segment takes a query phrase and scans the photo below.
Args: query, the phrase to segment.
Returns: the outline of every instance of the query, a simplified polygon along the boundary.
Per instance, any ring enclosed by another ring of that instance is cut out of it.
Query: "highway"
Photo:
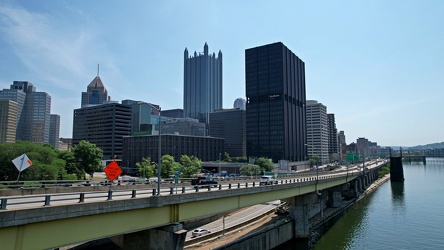
[[[109,186],[109,191],[99,191],[67,193],[59,193],[40,195],[14,196],[4,196],[0,197],[1,202],[0,211],[5,210],[23,210],[45,206],[55,206],[75,204],[80,202],[85,203],[108,202],[111,200],[122,200],[136,198],[147,198],[153,196],[153,188],[146,188],[137,187],[133,190],[113,190],[113,186]],[[335,176],[356,175],[362,173],[362,163],[348,166],[343,166],[332,171],[328,171],[322,168],[297,174],[292,177],[278,178],[278,185],[284,184],[288,182],[300,182],[311,181],[318,177],[320,179],[331,178]],[[259,187],[259,181],[248,180],[234,180],[227,184],[221,184],[217,187],[199,187],[198,192],[209,192],[221,190],[244,188],[252,188]],[[192,186],[187,185],[179,186],[176,188],[161,188],[161,196],[170,195],[178,195],[185,193],[197,192],[196,188]],[[378,165],[381,161],[373,161],[366,163],[366,168],[372,168]]]

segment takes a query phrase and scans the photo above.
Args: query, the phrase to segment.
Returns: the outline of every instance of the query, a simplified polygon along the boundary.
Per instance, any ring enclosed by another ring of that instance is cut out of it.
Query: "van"
[[[261,176],[260,179],[259,184],[262,185],[271,185],[276,184],[278,183],[276,179],[275,180],[273,176]]]

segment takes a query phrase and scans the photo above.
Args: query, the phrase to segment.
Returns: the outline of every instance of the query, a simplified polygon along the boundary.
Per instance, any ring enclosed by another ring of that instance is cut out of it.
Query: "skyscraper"
[[[225,139],[224,144],[225,151],[232,157],[246,157],[246,113],[245,109],[221,109],[214,112],[210,113],[210,130],[210,136]],[[223,157],[224,153],[225,152],[221,152]]]
[[[305,106],[306,100],[305,77],[305,63],[299,58],[281,42],[274,43],[245,50],[246,86],[246,105],[247,153],[248,157],[264,157],[271,158],[275,163],[279,160],[298,161],[306,161],[306,119]]]
[[[328,124],[328,138],[329,158],[330,162],[334,161],[339,159],[338,137],[338,134],[335,121],[335,116],[332,112],[331,114],[327,114]]]
[[[130,106],[117,103],[106,103],[108,104],[95,105],[74,110],[73,127],[73,135],[72,140],[73,146],[77,145],[82,140],[86,140],[94,144],[98,147],[103,150],[103,160],[113,159],[116,155],[120,160],[122,157],[122,144],[123,136],[131,136],[131,121],[132,115]]]
[[[97,76],[95,77],[87,87],[87,92],[82,92],[81,105],[81,107],[87,106],[89,105],[102,104],[105,102],[110,100],[110,98],[106,89],[100,77],[98,72]]]
[[[7,100],[0,100],[0,143],[12,143],[16,141],[17,118],[17,104],[15,101]]]
[[[53,146],[55,149],[59,149],[59,140],[60,122],[60,116],[56,114],[51,114],[50,117],[50,125],[49,144]]]
[[[50,110],[51,106],[51,97],[45,92],[36,92],[36,89],[31,82],[23,81],[14,81],[10,88],[0,91],[0,99],[7,100],[11,100],[17,102],[17,126],[16,139],[21,140],[28,141],[40,144],[44,144],[49,143]]]
[[[329,150],[328,145],[328,134],[327,107],[321,103],[313,100],[307,100],[306,112],[307,124],[307,141],[308,155],[311,157],[318,157],[321,163],[327,163],[329,159],[328,154]]]
[[[217,58],[214,52],[211,56],[208,51],[208,46],[205,42],[203,53],[194,52],[194,56],[190,57],[186,48],[184,52],[184,116],[186,117],[198,119],[200,122],[208,124],[209,120],[209,113],[222,108],[222,52],[219,51]]]

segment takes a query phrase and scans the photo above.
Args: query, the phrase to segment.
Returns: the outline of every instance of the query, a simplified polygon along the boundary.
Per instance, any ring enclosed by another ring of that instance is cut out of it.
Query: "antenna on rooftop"
[[[99,76],[99,65],[98,63],[97,72],[97,76]]]

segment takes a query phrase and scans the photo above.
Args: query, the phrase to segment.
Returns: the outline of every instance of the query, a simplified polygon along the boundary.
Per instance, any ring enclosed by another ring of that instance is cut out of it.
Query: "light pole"
[[[159,118],[158,122],[159,130],[158,147],[158,190],[157,194],[158,196],[160,195],[160,191],[161,175],[161,109],[160,105],[158,110],[159,114]]]

